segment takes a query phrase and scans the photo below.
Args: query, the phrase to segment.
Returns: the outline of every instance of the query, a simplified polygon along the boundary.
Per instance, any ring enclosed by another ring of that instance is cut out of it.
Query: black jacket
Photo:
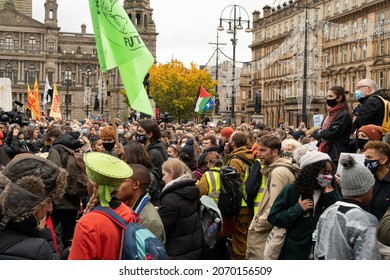
[[[147,148],[147,150],[151,157],[153,165],[158,168],[160,178],[162,178],[162,165],[167,159],[168,161],[168,155],[165,148],[164,147],[163,143],[160,142],[162,141],[153,141]]]
[[[347,110],[341,110],[335,117],[328,129],[320,130],[317,135],[322,139],[323,139],[327,142],[325,146],[325,151],[331,158],[333,163],[337,164],[339,157],[341,152],[350,152],[349,141],[352,125],[352,117],[351,113]]]
[[[195,184],[196,180],[190,179],[184,175],[166,184],[160,195],[160,202],[159,213],[163,223],[166,235],[166,249],[168,254],[172,259],[195,260],[200,260],[202,251],[202,233],[200,221],[198,213],[199,203],[199,189]]]
[[[372,214],[377,217],[378,221],[382,218],[385,213],[390,206],[390,170],[380,182],[376,177],[375,183],[372,189],[373,191],[371,200],[368,206],[368,211]]]
[[[60,259],[54,248],[53,243],[52,237],[49,229],[41,230],[37,229],[37,221],[35,217],[31,217],[19,223],[9,223],[4,231],[0,236],[0,245],[2,242],[2,236],[4,237],[6,233],[4,232],[11,230],[13,234],[16,232],[22,236],[21,238],[22,240],[17,242],[13,245],[0,254],[0,260],[47,260]]]
[[[383,121],[384,113],[384,105],[381,99],[375,96],[380,94],[376,92],[369,96],[361,98],[359,101],[361,104],[359,111],[356,115],[356,119],[354,123],[354,129],[358,130],[362,126],[371,124],[381,126]]]

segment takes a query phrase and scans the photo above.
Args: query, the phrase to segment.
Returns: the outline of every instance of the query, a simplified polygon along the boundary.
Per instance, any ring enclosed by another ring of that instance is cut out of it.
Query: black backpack
[[[251,167],[249,174],[245,182],[245,188],[247,197],[246,198],[246,203],[251,213],[253,213],[254,209],[254,202],[260,188],[262,179],[262,175],[260,171],[261,167],[261,164],[259,160],[255,160]]]
[[[242,191],[242,183],[239,174],[235,168],[230,166],[222,166],[220,169],[220,175],[221,187],[218,202],[218,207],[220,210],[223,217],[232,217],[237,215],[241,209],[241,205],[243,196]]]

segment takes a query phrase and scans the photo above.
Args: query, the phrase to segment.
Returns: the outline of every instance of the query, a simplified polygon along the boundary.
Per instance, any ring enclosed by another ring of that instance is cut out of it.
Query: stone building
[[[300,0],[294,1],[290,0],[274,7],[266,5],[262,10],[262,14],[258,11],[253,11],[253,38],[251,46],[253,63],[251,84],[253,92],[261,91],[262,97],[262,111],[266,124],[275,127],[284,122],[297,126],[301,121],[305,121],[310,128],[313,124],[313,115],[326,113],[325,97],[329,88],[335,85],[343,86],[349,93],[348,100],[351,110],[356,104],[354,93],[357,82],[364,77],[376,81],[384,96],[389,97],[388,90],[390,83],[390,61],[389,57],[390,49],[390,1],[366,0],[332,0],[322,1]],[[251,107],[253,100],[247,104]]]
[[[80,33],[66,32],[61,32],[57,14],[61,12],[56,0],[46,0],[43,8],[45,12],[44,22],[40,22],[32,18],[32,0],[0,0],[0,77],[10,78],[12,82],[12,100],[24,103],[22,110],[26,112],[27,96],[27,83],[32,87],[37,77],[39,84],[39,93],[43,94],[46,78],[47,76],[50,84],[56,83],[61,102],[61,109],[64,119],[82,119],[91,115],[107,117],[108,113],[107,102],[99,98],[100,105],[98,110],[94,110],[94,103],[98,90],[98,82],[101,75],[95,43],[94,35],[86,32],[87,26],[82,23]],[[153,56],[156,57],[156,28],[152,18],[153,10],[150,6],[149,1],[141,0],[132,1],[124,0],[124,7]],[[126,119],[130,110],[124,102],[124,98],[119,92],[123,87],[118,70],[114,69],[108,71],[108,79],[113,100],[113,110],[117,117]],[[50,109],[50,103],[43,111],[48,114]],[[91,25],[89,30],[94,30]]]

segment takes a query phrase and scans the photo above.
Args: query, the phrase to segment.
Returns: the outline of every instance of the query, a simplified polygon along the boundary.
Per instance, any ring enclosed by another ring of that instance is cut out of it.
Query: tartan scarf
[[[338,104],[328,110],[328,113],[323,122],[321,128],[321,130],[325,130],[329,128],[338,113],[344,110],[344,103],[338,103]],[[321,139],[321,142],[318,148],[319,151],[321,152],[325,152],[325,148],[327,141],[323,139]]]

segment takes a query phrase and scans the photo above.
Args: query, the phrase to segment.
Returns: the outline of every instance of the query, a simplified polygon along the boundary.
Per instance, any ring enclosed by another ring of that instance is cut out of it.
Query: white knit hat
[[[307,166],[314,163],[325,160],[329,160],[330,161],[331,159],[328,154],[316,151],[309,151],[299,159],[299,166],[302,170],[305,166]]]
[[[353,197],[355,196],[359,196],[368,192],[372,188],[375,183],[375,179],[374,176],[368,168],[362,165],[357,163],[350,155],[347,155],[340,160],[340,164],[342,165],[341,176],[341,191],[343,196],[349,196]]]

